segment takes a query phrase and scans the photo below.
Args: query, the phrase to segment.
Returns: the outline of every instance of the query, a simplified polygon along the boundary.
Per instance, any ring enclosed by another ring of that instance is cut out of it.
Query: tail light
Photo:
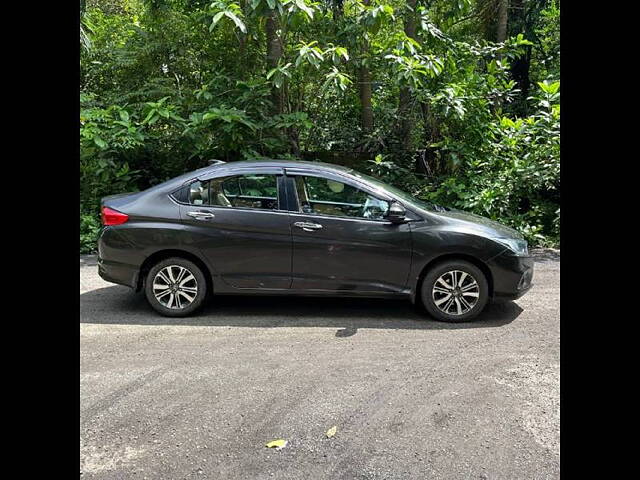
[[[124,223],[128,221],[128,215],[117,211],[105,206],[102,206],[101,211],[101,218],[103,226],[108,226],[119,225]]]

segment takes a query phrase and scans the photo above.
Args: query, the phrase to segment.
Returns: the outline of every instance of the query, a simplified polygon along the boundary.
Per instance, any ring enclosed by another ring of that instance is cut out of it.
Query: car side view
[[[474,319],[490,301],[515,300],[531,288],[534,261],[528,254],[527,242],[517,231],[477,215],[427,203],[372,177],[341,166],[317,162],[263,160],[216,163],[140,192],[104,197],[101,205],[103,229],[98,242],[99,275],[105,280],[144,291],[149,304],[162,315],[178,317],[194,313],[211,294],[252,294],[384,297],[404,297],[424,308],[430,316],[440,321],[459,322]]]

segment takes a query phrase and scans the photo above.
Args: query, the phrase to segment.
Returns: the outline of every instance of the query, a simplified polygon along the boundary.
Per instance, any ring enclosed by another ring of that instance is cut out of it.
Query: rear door
[[[291,263],[292,242],[289,217],[286,207],[281,208],[283,183],[282,168],[265,167],[251,170],[246,169],[223,173],[218,176],[196,181],[185,187],[180,208],[182,222],[186,225],[188,241],[202,252],[226,284],[234,288],[287,289],[291,283]]]
[[[394,224],[384,219],[390,199],[379,193],[364,189],[362,185],[336,174],[292,169],[286,169],[288,190],[296,193],[290,201],[293,205],[290,217],[293,239],[292,289],[387,293],[405,292],[411,261],[411,232],[408,224]]]

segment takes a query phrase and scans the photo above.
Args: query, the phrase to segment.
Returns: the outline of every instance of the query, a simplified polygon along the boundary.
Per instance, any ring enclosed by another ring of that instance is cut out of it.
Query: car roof
[[[235,161],[219,163],[197,170],[202,173],[208,173],[229,168],[271,167],[294,168],[306,168],[310,167],[325,170],[331,170],[349,173],[354,173],[353,169],[340,165],[317,161],[288,160],[270,159],[252,159],[248,160]]]
[[[224,174],[225,170],[232,172],[236,169],[241,168],[261,167],[274,168],[311,168],[320,170],[346,173],[351,175],[358,174],[355,170],[339,165],[322,162],[310,161],[281,160],[277,159],[252,159],[238,161],[222,162],[197,169],[180,175],[160,184],[151,187],[146,190],[147,192],[170,191],[194,179],[207,179],[210,175],[220,173]]]

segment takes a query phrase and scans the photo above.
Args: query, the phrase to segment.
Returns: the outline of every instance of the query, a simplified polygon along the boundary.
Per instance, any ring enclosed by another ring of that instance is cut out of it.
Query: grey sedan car
[[[437,320],[453,322],[467,321],[477,316],[489,301],[517,299],[531,287],[534,266],[522,234],[483,217],[427,203],[374,178],[340,166],[318,162],[255,160],[217,163],[137,193],[114,195],[102,199],[103,228],[98,243],[100,275],[106,280],[144,291],[151,306],[162,315],[177,317],[192,314],[212,294],[249,294],[331,296],[398,297],[409,299]]]

